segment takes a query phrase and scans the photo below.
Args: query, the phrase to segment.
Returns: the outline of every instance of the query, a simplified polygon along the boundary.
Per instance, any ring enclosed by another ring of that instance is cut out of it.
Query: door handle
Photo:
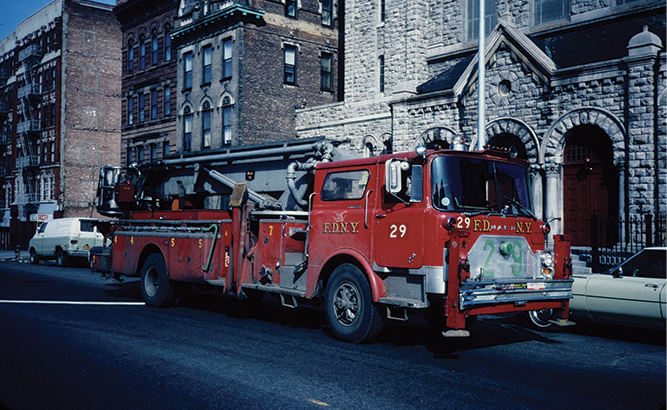
[[[386,215],[384,214],[378,214],[374,217],[376,217],[376,219],[381,219],[386,217]]]
[[[656,284],[645,284],[645,287],[648,287],[656,289],[660,286]]]

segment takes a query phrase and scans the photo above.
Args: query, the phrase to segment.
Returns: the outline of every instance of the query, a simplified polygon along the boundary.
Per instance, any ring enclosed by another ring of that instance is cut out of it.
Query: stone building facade
[[[666,64],[665,51],[665,2],[648,0],[591,2],[586,0],[547,2],[539,0],[486,1],[485,80],[485,141],[493,145],[510,147],[531,163],[534,205],[539,217],[552,221],[553,232],[571,234],[575,245],[588,246],[591,215],[626,218],[638,214],[664,215],[667,210]],[[454,138],[463,138],[470,150],[476,147],[478,92],[478,20],[475,1],[418,0],[409,2],[393,0],[358,0],[345,3],[345,101],[297,110],[296,131],[298,137],[325,136],[345,141],[368,156],[383,152],[412,150],[418,145],[447,146]]]
[[[173,0],[119,0],[113,10],[121,25],[122,38],[122,111],[121,163],[126,166],[128,163],[158,160],[170,155],[175,146],[176,136],[176,51],[172,44],[171,34],[177,9],[177,2]]]
[[[118,164],[120,141],[120,28],[110,6],[87,0],[54,0],[18,24],[15,31],[0,41],[0,162],[2,182],[2,221],[0,225],[0,247],[27,246],[38,221],[59,217],[95,217],[94,205],[99,169],[104,164]]]
[[[235,1],[181,0],[172,36],[177,50],[177,119],[175,153],[180,154],[205,150],[218,150],[233,146],[267,143],[294,138],[294,110],[305,106],[329,104],[338,101],[338,17],[333,0],[271,0]]]

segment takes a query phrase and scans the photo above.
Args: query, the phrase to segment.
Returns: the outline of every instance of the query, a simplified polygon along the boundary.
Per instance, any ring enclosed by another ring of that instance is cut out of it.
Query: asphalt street
[[[278,299],[270,296],[257,301],[244,302],[223,298],[212,292],[196,292],[177,307],[166,309],[148,308],[142,302],[136,278],[119,283],[83,268],[58,268],[50,264],[32,265],[8,261],[0,263],[0,376],[0,408],[13,409],[468,409],[660,409],[665,407],[666,383],[665,332],[582,324],[557,333],[529,331],[521,317],[484,316],[473,325],[471,338],[464,340],[444,340],[416,316],[406,323],[389,322],[377,342],[363,345],[345,344],[329,337],[321,307],[310,306],[291,309],[280,306]]]

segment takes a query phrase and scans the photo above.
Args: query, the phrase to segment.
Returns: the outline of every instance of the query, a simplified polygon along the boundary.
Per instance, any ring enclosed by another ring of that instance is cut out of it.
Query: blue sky
[[[3,0],[1,9],[3,15],[0,21],[0,39],[4,39],[9,34],[15,30],[17,24],[37,11],[47,4],[51,2],[50,0]],[[115,0],[95,0],[102,3],[115,5]]]

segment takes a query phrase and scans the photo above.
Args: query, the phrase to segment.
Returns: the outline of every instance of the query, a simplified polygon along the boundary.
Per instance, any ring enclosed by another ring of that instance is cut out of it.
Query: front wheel
[[[327,321],[333,334],[337,339],[354,343],[362,343],[377,337],[383,326],[383,322],[377,308],[373,302],[369,283],[357,267],[348,262],[337,267],[333,272],[326,288],[325,297],[326,302],[325,309]]]
[[[147,305],[154,307],[164,307],[173,306],[175,302],[175,292],[173,287],[170,282],[167,274],[166,267],[163,257],[159,254],[151,254],[146,260],[143,266],[141,276],[141,290],[142,296]]]
[[[32,249],[31,247],[29,257],[29,262],[32,264],[38,264],[39,262],[39,257],[36,253],[36,251],[33,247]]]
[[[543,330],[548,328],[553,325],[550,321],[554,315],[553,309],[544,309],[540,310],[534,310],[528,312],[528,317],[533,327],[539,330]]]

